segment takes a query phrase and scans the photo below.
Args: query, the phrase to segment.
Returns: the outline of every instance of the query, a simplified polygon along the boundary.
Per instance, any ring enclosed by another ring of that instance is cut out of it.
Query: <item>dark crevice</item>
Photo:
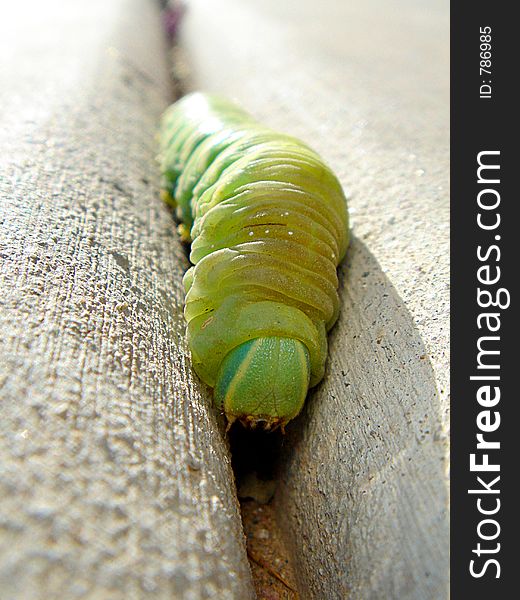
[[[258,598],[275,598],[295,600],[298,596],[292,561],[277,522],[276,491],[279,473],[279,464],[284,451],[285,437],[280,430],[270,432],[260,429],[247,429],[237,422],[229,430],[229,441],[243,526],[247,545],[247,553]]]
[[[275,489],[277,476],[277,468],[284,444],[284,436],[280,431],[268,432],[262,429],[247,429],[237,422],[229,430],[229,440],[232,458],[232,464],[235,475],[239,498],[251,498],[260,501],[259,494],[264,498],[267,489],[272,489],[272,493],[268,500],[272,498]]]

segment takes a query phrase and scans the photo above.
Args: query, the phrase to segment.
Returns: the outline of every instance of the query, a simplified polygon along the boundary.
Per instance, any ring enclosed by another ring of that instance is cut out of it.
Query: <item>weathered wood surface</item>
[[[211,408],[208,393],[191,375],[184,339],[181,278],[187,262],[168,213],[158,198],[155,134],[159,114],[171,98],[157,3],[134,0],[76,0],[14,3],[0,25],[3,73],[0,85],[0,210],[1,216],[0,255],[0,598],[7,600],[182,598],[247,598],[253,595],[223,424]]]
[[[190,85],[232,96],[270,126],[298,135],[315,147],[335,169],[348,192],[355,238],[347,262],[341,269],[343,311],[331,338],[331,352],[326,379],[309,400],[303,415],[288,430],[282,479],[276,499],[296,556],[303,598],[327,598],[439,600],[447,597],[448,563],[447,475],[449,278],[448,174],[449,161],[448,5],[444,0],[427,2],[371,0],[365,2],[259,1],[252,2],[192,0],[182,31],[183,68],[190,70]]]

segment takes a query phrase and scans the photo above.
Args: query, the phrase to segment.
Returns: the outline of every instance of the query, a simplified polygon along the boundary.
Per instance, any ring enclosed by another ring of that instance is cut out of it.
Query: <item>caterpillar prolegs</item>
[[[174,207],[182,223],[179,228],[183,240],[191,243],[190,261],[194,264],[185,275],[187,335],[194,369],[202,380],[214,389],[214,403],[224,411],[230,423],[237,419],[248,425],[262,424],[266,429],[283,426],[301,411],[308,389],[322,380],[327,356],[327,332],[337,320],[339,308],[337,266],[345,254],[349,240],[346,199],[339,181],[313,150],[297,139],[262,126],[239,107],[222,98],[194,92],[171,106],[162,117],[160,161],[163,178],[163,198]]]

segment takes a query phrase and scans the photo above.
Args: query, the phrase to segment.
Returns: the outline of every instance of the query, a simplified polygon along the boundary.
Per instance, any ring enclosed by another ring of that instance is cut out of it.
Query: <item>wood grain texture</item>
[[[0,210],[2,224],[0,246],[0,597],[11,600],[155,598],[248,598],[253,596],[231,467],[221,420],[212,408],[207,390],[192,376],[184,336],[182,273],[188,265],[169,213],[158,198],[155,133],[159,116],[171,96],[156,2],[114,1],[25,3],[4,20],[0,37],[7,67],[1,83],[0,152],[1,169]]]
[[[388,2],[384,0],[349,2],[298,0],[277,1],[191,0],[182,32],[183,67],[190,70],[191,86],[231,96],[271,127],[297,135],[318,151],[337,173],[348,195],[355,239],[347,262],[342,268],[342,314],[331,335],[328,371],[323,384],[311,395],[303,415],[289,428],[277,498],[281,520],[295,553],[302,598],[359,599],[441,600],[447,597],[448,551],[447,435],[449,424],[449,6],[444,0]]]
[[[448,545],[448,495],[445,479],[446,440],[443,432],[440,400],[432,367],[424,344],[409,311],[368,249],[359,239],[354,237],[347,260],[340,270],[342,307],[341,317],[330,336],[330,358],[325,379],[309,396],[303,413],[287,428],[286,451],[277,497],[283,522],[300,570],[301,587],[311,598],[394,598],[415,600],[447,598],[449,558]]]

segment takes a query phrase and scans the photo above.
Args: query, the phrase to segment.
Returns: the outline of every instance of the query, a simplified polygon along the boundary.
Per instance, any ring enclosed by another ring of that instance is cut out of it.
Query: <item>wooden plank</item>
[[[184,335],[182,274],[188,263],[174,229],[172,217],[159,200],[155,135],[159,114],[171,98],[157,3],[132,0],[55,1],[23,3],[2,20],[0,42],[6,60],[0,88],[1,233],[0,256],[0,597],[12,599],[93,598],[250,598],[253,594],[229,456],[221,419],[213,410],[208,392],[191,373]]]
[[[342,316],[332,335],[327,380],[311,397],[304,415],[288,429],[282,478],[276,497],[281,521],[295,552],[302,598],[344,598],[349,591],[355,599],[439,599],[447,597],[448,551],[447,437],[449,398],[449,8],[445,0],[427,2],[372,0],[363,2],[257,0],[252,2],[192,0],[182,31],[183,65],[190,68],[189,85],[233,97],[269,126],[300,136],[320,152],[338,174],[348,194],[355,237],[347,266],[342,268]]]
[[[288,430],[284,463],[276,501],[290,539],[303,582],[302,586],[312,598],[361,598],[438,599],[446,597],[449,565],[447,508],[449,499],[446,483],[446,442],[436,381],[426,348],[409,311],[369,250],[359,239],[354,238],[348,259],[341,269],[342,315],[330,338],[330,359],[325,380],[309,397],[304,412]]]

